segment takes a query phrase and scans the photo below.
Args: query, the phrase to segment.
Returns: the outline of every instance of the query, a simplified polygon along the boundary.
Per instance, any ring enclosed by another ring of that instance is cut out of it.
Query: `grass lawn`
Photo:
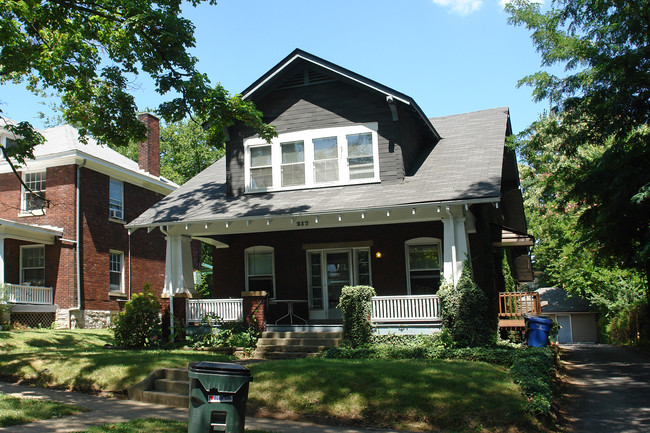
[[[118,424],[112,424],[90,428],[83,433],[149,433],[153,432],[158,433],[187,433],[188,427],[186,422],[182,422],[170,420],[150,418],[146,419],[140,419]],[[246,433],[268,433],[263,431],[246,429]]]
[[[231,359],[227,356],[212,353],[187,350],[144,350],[132,351],[103,348],[107,344],[113,344],[113,333],[109,330],[56,330],[42,329],[21,331],[0,331],[0,377],[15,379],[43,386],[88,391],[122,392],[130,386],[139,382],[155,369],[167,367],[186,367],[190,361],[208,360],[221,361]]]
[[[444,431],[531,432],[540,430],[539,423],[525,411],[526,402],[505,368],[493,364],[455,360],[306,359],[271,361],[249,365],[254,379],[250,386],[247,414],[253,415],[312,420],[326,424],[339,424],[426,431]],[[123,391],[126,387],[139,381],[154,369],[164,367],[185,367],[191,361],[228,359],[222,355],[190,351],[125,351],[102,348],[104,344],[112,342],[112,332],[104,330],[65,331],[37,330],[0,332],[0,363],[3,373],[43,385],[88,390]],[[143,431],[173,431],[154,428],[143,427]],[[165,423],[167,429],[175,425]]]
[[[25,398],[21,398],[5,395],[0,393],[0,427],[4,427],[23,424],[43,419],[58,418],[64,416],[77,414],[85,411],[85,409],[79,407],[53,402]]]

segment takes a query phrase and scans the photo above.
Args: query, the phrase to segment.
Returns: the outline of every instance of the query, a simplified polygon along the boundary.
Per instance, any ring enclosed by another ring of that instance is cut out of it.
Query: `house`
[[[543,314],[558,322],[560,328],[558,332],[557,339],[558,343],[595,343],[598,341],[597,318],[597,309],[588,301],[582,298],[575,296],[570,296],[564,289],[557,287],[549,287],[545,288],[540,288],[535,291],[539,294],[542,306],[541,309]]]
[[[46,142],[34,148],[34,158],[18,169],[23,186],[6,161],[0,161],[0,286],[4,284],[12,307],[10,320],[30,326],[50,326],[54,321],[57,327],[107,327],[110,323],[110,318],[133,293],[141,291],[146,282],[160,295],[164,281],[165,255],[165,240],[162,234],[143,231],[131,234],[125,229],[126,222],[136,217],[175,189],[177,185],[159,175],[159,157],[158,118],[144,113],[139,117],[149,127],[148,139],[139,145],[139,164],[90,139],[87,144],[80,142],[77,130],[67,124],[40,131]],[[0,126],[0,145],[11,146],[13,133]]]
[[[532,243],[526,229],[515,154],[504,145],[511,130],[508,107],[429,119],[411,97],[306,52],[297,49],[243,91],[243,98],[254,102],[263,113],[264,121],[275,126],[278,136],[269,144],[241,124],[229,128],[225,156],[127,225],[132,229],[162,229],[168,236],[170,282],[166,289],[175,296],[194,296],[187,260],[189,239],[197,239],[213,245],[213,296],[228,302],[244,297],[244,316],[260,309],[258,298],[269,297],[264,319],[268,324],[341,323],[341,313],[337,306],[342,287],[349,285],[372,285],[379,296],[373,316],[378,323],[438,321],[439,308],[435,294],[444,278],[457,283],[466,257],[471,258],[475,279],[490,298],[490,308],[496,318],[499,291],[503,289],[502,254],[506,250],[515,278],[521,282],[533,279],[528,250]]]

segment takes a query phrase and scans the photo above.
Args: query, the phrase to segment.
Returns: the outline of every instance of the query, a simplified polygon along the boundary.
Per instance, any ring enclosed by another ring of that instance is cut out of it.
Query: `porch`
[[[53,301],[53,288],[17,284],[5,283],[4,295],[4,299],[0,299],[0,302],[5,302],[11,305],[10,313],[10,317],[1,319],[14,323],[18,323],[24,326],[30,327],[49,326],[53,323],[55,314],[57,307]]]

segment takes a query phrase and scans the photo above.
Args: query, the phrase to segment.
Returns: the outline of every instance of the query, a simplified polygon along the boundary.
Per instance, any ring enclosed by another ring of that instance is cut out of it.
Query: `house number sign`
[[[309,221],[305,220],[301,221],[297,221],[296,223],[296,226],[300,227],[304,227],[308,226]]]

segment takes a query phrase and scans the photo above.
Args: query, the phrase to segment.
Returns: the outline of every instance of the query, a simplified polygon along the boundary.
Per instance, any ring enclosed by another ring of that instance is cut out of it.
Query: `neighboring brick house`
[[[490,298],[490,308],[496,318],[498,292],[503,289],[502,259],[505,248],[517,281],[532,279],[526,227],[515,154],[505,146],[511,131],[509,109],[501,108],[429,119],[410,97],[304,51],[296,50],[242,92],[243,98],[254,102],[264,115],[264,121],[275,126],[279,137],[268,143],[240,124],[229,127],[225,156],[129,224],[129,228],[162,228],[171,238],[191,237],[214,245],[214,297],[233,298],[267,292],[271,308],[269,322],[306,319],[308,325],[342,320],[337,304],[343,285],[372,285],[379,295],[390,297],[391,313],[380,320],[439,320],[435,294],[444,278],[457,283],[466,257],[471,258],[475,279]],[[173,287],[177,293],[192,293],[190,284]],[[420,300],[432,308],[428,314],[418,310]],[[398,311],[402,301],[410,304],[409,314]]]
[[[148,233],[144,230],[131,234],[125,228],[125,224],[177,188],[176,184],[160,176],[158,119],[148,113],[139,117],[149,128],[148,140],[139,145],[139,164],[90,139],[86,145],[78,140],[78,131],[67,124],[40,131],[47,141],[34,149],[34,158],[18,169],[23,182],[36,192],[43,193],[47,203],[24,188],[6,161],[0,160],[0,284],[6,283],[12,308],[12,321],[47,326],[54,320],[57,327],[104,327],[110,325],[110,318],[133,293],[140,292],[145,284],[151,284],[151,289],[160,296],[164,283],[165,255],[165,238],[160,232]],[[0,126],[0,145],[11,146],[12,134]]]

